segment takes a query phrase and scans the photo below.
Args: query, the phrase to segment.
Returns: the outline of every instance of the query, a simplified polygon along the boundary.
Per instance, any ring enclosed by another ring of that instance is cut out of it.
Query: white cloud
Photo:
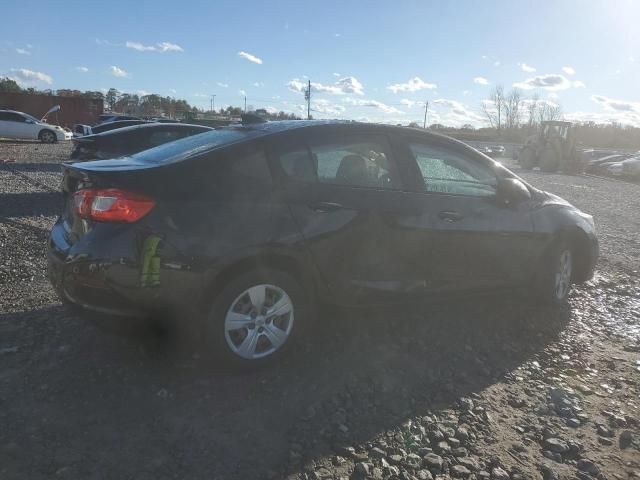
[[[193,94],[193,98],[194,97],[202,98],[209,97],[209,95],[201,93],[197,93]]]
[[[249,61],[257,64],[261,64],[263,63],[262,59],[256,56],[246,52],[242,51],[240,51],[237,55]]]
[[[336,33],[333,35],[337,38],[341,37],[341,34],[340,33]]]
[[[586,87],[585,83],[579,80],[577,80],[572,82],[572,86],[575,88],[586,88]]]
[[[246,96],[246,91],[242,89],[241,89],[239,90],[238,91],[238,95],[242,96]]]
[[[141,90],[137,90],[137,92],[136,93],[140,96],[144,96],[149,95],[152,93],[142,89]]]
[[[363,95],[364,93],[362,84],[354,77],[345,77],[338,79],[333,85],[328,85],[316,82],[311,82],[312,95],[314,92],[319,93],[326,93],[334,95],[354,94],[359,95]],[[295,78],[287,83],[289,90],[299,93],[305,93],[308,87],[308,82],[306,82],[297,78]]]
[[[177,92],[177,90],[173,88],[170,88],[168,91],[172,94],[176,94]]]
[[[593,122],[599,124],[609,124],[614,123],[638,127],[640,127],[640,114],[632,112],[619,111],[609,112],[589,112],[577,111],[577,112],[564,113],[564,118],[569,121],[578,122]]]
[[[536,71],[536,68],[525,63],[520,63],[517,65],[519,65],[522,71],[530,73]]]
[[[121,78],[127,77],[130,75],[125,70],[120,68],[116,66],[110,66],[109,71],[111,75]]]
[[[467,123],[476,126],[482,125],[485,121],[483,117],[471,110],[465,105],[457,101],[448,99],[436,99],[433,103],[437,106],[441,107],[445,109],[445,114],[441,115],[441,122],[447,125],[460,126]]]
[[[632,102],[615,99],[600,95],[591,95],[591,100],[600,105],[606,110],[610,111],[625,112],[631,112],[640,113],[640,103],[636,102]]]
[[[410,108],[414,106],[416,103],[415,101],[408,99],[403,99],[399,102],[402,104]]]
[[[336,83],[339,87],[343,93],[349,94],[364,95],[363,86],[356,78],[352,76],[348,76],[339,79]]]
[[[33,71],[28,69],[21,68],[17,69],[13,68],[11,70],[12,74],[12,78],[18,83],[23,84],[33,84],[39,82],[51,85],[53,81],[51,76],[42,72]]]
[[[346,108],[342,105],[332,103],[327,100],[323,99],[319,99],[319,100],[311,102],[311,110],[316,113],[325,114],[323,115],[340,116],[345,112]],[[306,105],[303,105],[303,110],[306,110]]]
[[[569,66],[565,66],[561,69],[568,75],[573,75],[576,73],[573,67]]]
[[[264,86],[264,83],[262,82],[254,82],[252,85],[255,87],[259,88]]]
[[[513,87],[527,90],[537,88],[541,88],[550,91],[555,91],[569,89],[572,85],[571,83],[567,78],[562,75],[556,74],[549,74],[545,75],[542,75],[530,78],[522,82],[517,82],[513,84]]]
[[[403,92],[414,92],[419,91],[425,89],[433,89],[438,88],[436,84],[429,83],[424,81],[420,78],[416,76],[405,83],[393,84],[386,87],[394,93]]]
[[[28,50],[21,48],[16,48],[16,52],[19,54],[24,55],[31,55],[31,52]]]
[[[220,82],[217,82],[217,85],[223,88],[228,88],[229,86],[229,84]]]
[[[86,73],[90,70],[87,67],[83,66],[79,66],[74,68],[79,72],[84,73]]]
[[[404,112],[394,107],[375,100],[357,99],[349,98],[344,100],[347,103],[354,106],[365,107],[369,107],[378,109],[387,114],[393,113],[396,114],[403,114]]]
[[[500,61],[496,61],[492,64],[495,66],[496,66],[496,67],[501,65],[501,62]]]
[[[125,46],[132,49],[142,52],[146,52],[148,51],[164,53],[165,52],[181,52],[185,50],[178,45],[173,43],[167,42],[161,42],[154,45],[145,45],[141,43],[137,42],[130,41],[126,41]]]
[[[469,90],[465,90],[461,93],[463,93],[463,96],[467,96],[471,94],[471,91]]]
[[[489,82],[486,78],[478,76],[473,79],[473,82],[480,85],[488,85],[489,83]]]
[[[549,98],[556,99],[560,98],[558,94],[554,92],[551,92],[548,94]]]
[[[336,77],[340,77],[341,75],[340,73],[334,72],[332,75]]]

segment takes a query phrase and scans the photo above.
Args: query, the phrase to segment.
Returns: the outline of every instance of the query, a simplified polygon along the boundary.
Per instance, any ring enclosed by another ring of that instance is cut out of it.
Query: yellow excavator
[[[543,121],[540,126],[538,133],[528,138],[518,155],[518,159],[522,168],[530,170],[537,166],[544,172],[555,172],[560,171],[570,174],[584,173],[586,159],[582,151],[577,148],[575,134],[572,123],[563,121]]]

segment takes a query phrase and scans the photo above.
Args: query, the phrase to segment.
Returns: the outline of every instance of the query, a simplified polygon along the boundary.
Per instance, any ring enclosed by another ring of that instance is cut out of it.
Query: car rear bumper
[[[160,274],[160,257],[145,261],[145,238],[140,239],[140,232],[123,229],[117,230],[101,239],[87,235],[72,245],[67,241],[67,234],[62,220],[58,220],[51,230],[48,245],[48,274],[50,282],[63,302],[75,305],[85,311],[123,317],[145,317],[183,308],[191,300],[187,290],[195,284],[186,272],[176,272],[169,270]],[[157,271],[149,270],[149,264],[158,266]]]

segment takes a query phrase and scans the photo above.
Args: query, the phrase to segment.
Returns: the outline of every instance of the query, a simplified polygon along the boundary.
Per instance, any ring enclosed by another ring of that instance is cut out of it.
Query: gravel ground
[[[285,362],[262,372],[234,375],[209,364],[189,347],[158,336],[123,338],[105,335],[61,308],[45,278],[45,238],[58,210],[59,163],[68,156],[70,144],[50,145],[0,142],[0,160],[17,160],[0,168],[0,479],[68,478],[73,479],[437,479],[640,478],[640,291],[639,258],[640,187],[604,179],[520,172],[535,185],[559,194],[594,215],[599,228],[602,256],[596,278],[574,291],[568,308],[543,309],[513,301],[489,299],[371,311],[325,311],[313,338]]]

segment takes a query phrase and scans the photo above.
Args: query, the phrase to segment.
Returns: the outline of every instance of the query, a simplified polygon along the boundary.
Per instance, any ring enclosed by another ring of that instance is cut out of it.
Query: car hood
[[[542,206],[550,206],[554,205],[575,208],[572,204],[561,197],[546,191],[538,190],[537,195],[538,193],[538,199]]]

